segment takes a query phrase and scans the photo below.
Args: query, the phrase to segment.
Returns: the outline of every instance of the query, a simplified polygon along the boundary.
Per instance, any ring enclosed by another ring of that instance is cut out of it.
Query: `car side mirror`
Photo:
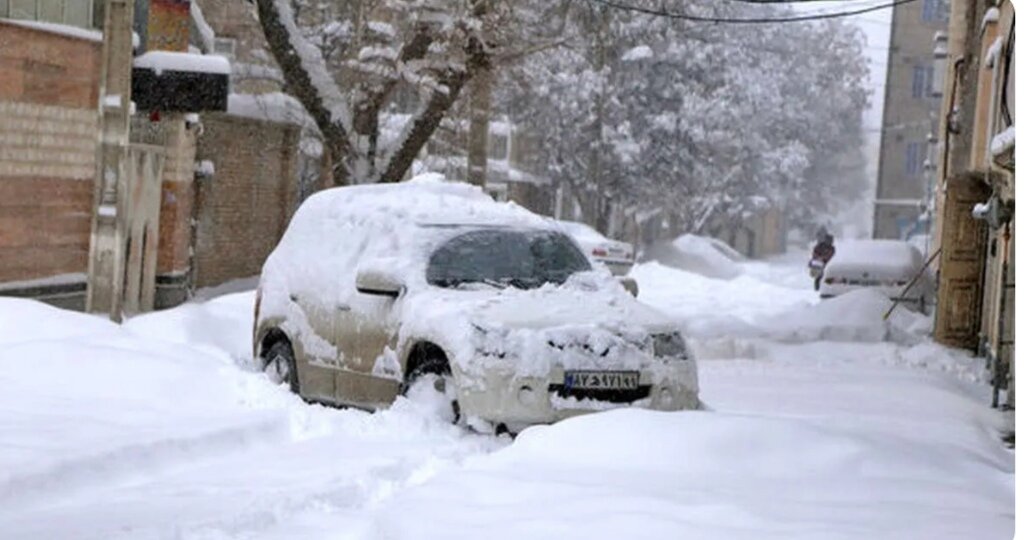
[[[619,281],[625,290],[630,293],[634,297],[638,297],[639,289],[637,281],[633,278],[629,277],[618,277]]]
[[[377,269],[365,268],[358,271],[356,278],[356,287],[359,293],[377,296],[384,296],[394,298],[398,297],[404,289],[403,281],[397,276],[390,272]]]

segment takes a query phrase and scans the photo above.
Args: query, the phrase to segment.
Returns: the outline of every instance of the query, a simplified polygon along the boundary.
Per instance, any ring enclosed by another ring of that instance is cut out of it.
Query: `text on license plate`
[[[629,390],[637,389],[639,385],[639,372],[631,371],[570,371],[565,373],[565,387],[569,388],[588,389]]]

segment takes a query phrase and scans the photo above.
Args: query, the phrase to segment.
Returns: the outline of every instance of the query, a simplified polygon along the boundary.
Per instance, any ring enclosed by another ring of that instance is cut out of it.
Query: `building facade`
[[[297,103],[281,92],[281,76],[261,46],[262,33],[251,4],[245,0],[170,1],[135,0],[134,28],[140,39],[139,54],[152,43],[169,43],[196,54],[216,54],[228,57],[233,66],[228,111],[194,114],[141,110],[131,116],[129,127],[129,183],[121,198],[138,202],[123,232],[124,314],[174,305],[186,301],[197,287],[215,286],[230,280],[254,276],[281,235],[300,200],[328,179],[317,141],[305,141],[305,118]],[[101,99],[104,2],[84,0],[0,0],[0,295],[36,298],[71,309],[86,308],[92,222],[96,216],[97,150],[102,112],[110,100]],[[181,42],[183,28],[188,28],[188,42]]]
[[[1014,408],[1015,339],[1014,324],[1015,309],[1014,120],[1015,115],[1014,4],[1011,0],[953,0],[946,56],[947,71],[946,89],[941,106],[941,154],[935,206],[941,210],[933,231],[935,249],[941,250],[938,263],[939,287],[934,336],[941,343],[971,350],[983,357],[992,374],[994,405]]]
[[[98,120],[97,112],[101,43],[99,32],[89,31],[90,19],[84,18],[81,27],[70,27],[60,34],[22,20],[0,19],[0,224],[0,294],[30,295],[47,299],[56,304],[81,309],[85,291],[85,277],[90,241],[90,227]]]
[[[882,126],[878,175],[874,205],[873,234],[875,238],[906,239],[915,234],[925,234],[928,224],[926,218],[934,164],[933,143],[936,139],[936,129],[942,89],[942,73],[938,72],[934,59],[935,36],[946,31],[949,12],[947,0],[918,0],[893,7],[889,58]]]

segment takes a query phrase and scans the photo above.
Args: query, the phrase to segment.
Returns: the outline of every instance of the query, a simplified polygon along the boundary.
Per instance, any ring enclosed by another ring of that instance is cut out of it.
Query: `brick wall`
[[[222,114],[208,114],[203,116],[204,131],[197,143],[197,160],[210,160],[215,168],[214,177],[198,181],[196,202],[195,286],[201,287],[218,285],[232,279],[258,275],[265,259],[278,242],[296,205],[298,187],[296,156],[300,128],[291,124],[280,124]]]
[[[60,275],[86,273],[88,253],[96,142],[100,42],[93,39],[69,36],[23,27],[0,20],[0,291],[9,292],[11,288]]]

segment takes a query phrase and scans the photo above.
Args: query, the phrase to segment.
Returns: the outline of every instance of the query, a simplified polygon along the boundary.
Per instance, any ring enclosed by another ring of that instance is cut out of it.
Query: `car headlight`
[[[506,358],[506,333],[498,329],[492,329],[473,323],[472,326],[475,332],[475,350],[477,355],[483,357]]]
[[[680,359],[685,360],[689,358],[689,349],[683,337],[677,332],[657,334],[652,335],[653,349],[655,357],[666,359]]]

